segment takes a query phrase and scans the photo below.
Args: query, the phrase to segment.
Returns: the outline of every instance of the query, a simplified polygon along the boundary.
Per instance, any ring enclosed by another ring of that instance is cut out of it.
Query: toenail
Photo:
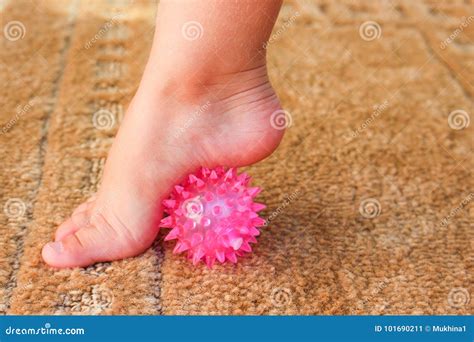
[[[61,242],[51,242],[47,244],[54,252],[58,253],[62,253],[64,250],[63,243]]]

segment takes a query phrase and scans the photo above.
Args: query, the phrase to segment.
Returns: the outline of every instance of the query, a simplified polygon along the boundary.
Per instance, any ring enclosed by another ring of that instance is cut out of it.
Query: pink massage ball
[[[258,227],[265,225],[265,220],[258,216],[257,212],[265,208],[265,205],[254,202],[254,198],[262,191],[259,187],[249,187],[250,177],[245,173],[238,175],[236,169],[232,168],[226,170],[223,166],[212,169],[202,168],[195,174],[190,174],[181,185],[176,185],[169,198],[163,202],[165,212],[169,215],[162,220],[160,226],[173,229],[165,236],[165,241],[177,239],[174,253],[187,252],[188,257],[195,265],[203,260],[211,269],[216,259],[223,264],[227,260],[233,263],[237,263],[237,257],[241,256],[246,252],[251,252],[250,243],[257,243],[256,237],[260,234]]]

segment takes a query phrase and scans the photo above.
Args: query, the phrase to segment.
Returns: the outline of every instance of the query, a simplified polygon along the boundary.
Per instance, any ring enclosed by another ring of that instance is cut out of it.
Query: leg
[[[161,203],[175,183],[199,166],[243,166],[257,162],[272,153],[282,139],[283,131],[273,128],[270,122],[270,115],[280,109],[279,102],[268,80],[263,46],[270,34],[280,6],[280,1],[268,0],[256,1],[250,0],[238,1],[192,0],[184,5],[178,1],[162,1],[159,6],[155,36],[151,53],[138,90],[129,107],[108,157],[101,185],[96,196],[78,207],[69,219],[56,230],[55,241],[45,245],[42,252],[45,262],[56,267],[86,266],[95,262],[115,260],[136,255],[147,249],[156,237],[161,216]]]

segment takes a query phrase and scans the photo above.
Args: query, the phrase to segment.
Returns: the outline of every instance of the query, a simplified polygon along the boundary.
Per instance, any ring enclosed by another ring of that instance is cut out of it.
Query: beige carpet
[[[162,243],[162,236],[146,253],[131,259],[70,270],[53,271],[40,260],[41,246],[52,237],[57,225],[81,202],[97,189],[106,155],[128,103],[136,89],[152,39],[156,3],[148,1],[52,1],[0,0],[0,160],[0,313],[13,314],[473,314],[474,233],[473,228],[473,157],[474,71],[474,5],[466,1],[295,1],[285,3],[268,46],[271,79],[292,122],[281,146],[270,158],[248,169],[257,184],[265,187],[260,199],[269,206],[263,213],[270,223],[262,233],[254,253],[235,266],[194,267],[181,256],[172,255],[173,243]]]

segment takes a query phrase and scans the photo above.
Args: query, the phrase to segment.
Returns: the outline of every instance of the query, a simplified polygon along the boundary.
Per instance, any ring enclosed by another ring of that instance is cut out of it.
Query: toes
[[[56,231],[55,236],[55,241],[61,240],[67,236],[77,231],[81,228],[86,227],[90,225],[90,216],[88,211],[82,211],[78,212],[74,212],[72,216],[67,220],[60,225]]]
[[[78,206],[74,211],[71,217],[60,225],[56,231],[55,236],[55,241],[61,240],[68,235],[76,232],[82,227],[88,226],[90,222],[90,212],[93,206],[95,195],[87,201]]]
[[[86,211],[87,211],[92,207],[94,202],[90,200],[89,200],[76,207],[77,208],[73,211],[73,215],[76,214]]]
[[[77,267],[82,267],[90,265],[96,262],[117,260],[136,255],[142,252],[148,248],[156,237],[158,230],[152,229],[137,234],[123,225],[121,220],[116,219],[113,226],[100,211],[93,213],[93,205],[89,208],[86,206],[77,211],[57,229],[55,236],[55,241],[47,243],[42,250],[42,256],[45,262],[51,266],[58,268]]]
[[[82,228],[75,232],[64,237],[63,239],[48,243],[43,247],[42,256],[45,262],[51,266],[60,268],[82,266],[86,266],[95,262],[109,259],[107,247],[108,241],[101,231],[92,226]]]
[[[84,211],[76,212],[71,215],[71,219],[73,222],[73,223],[79,227],[85,227],[89,225],[90,225],[90,211],[86,210],[88,211]]]
[[[97,194],[95,194],[91,196],[86,202],[86,203],[90,203],[94,201],[95,201],[96,197],[97,199]]]
[[[80,229],[81,227],[75,224],[71,217],[69,218],[59,226],[55,233],[55,241],[58,241],[63,239],[67,236],[74,233]]]

